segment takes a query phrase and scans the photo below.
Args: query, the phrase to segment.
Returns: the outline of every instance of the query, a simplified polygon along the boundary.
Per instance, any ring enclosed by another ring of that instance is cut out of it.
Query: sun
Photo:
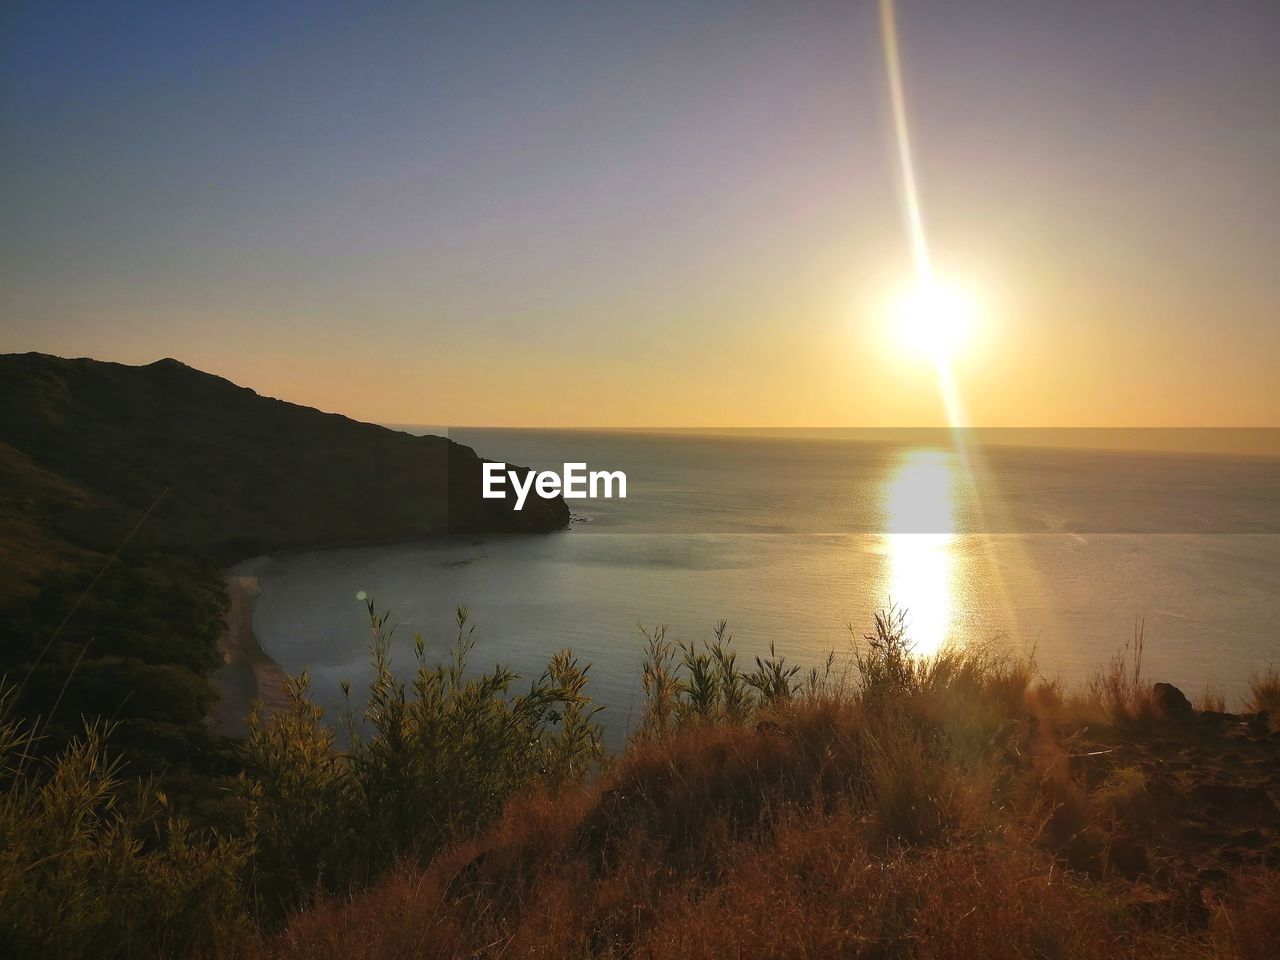
[[[939,278],[919,281],[896,298],[891,307],[891,323],[898,338],[909,350],[941,360],[951,359],[971,336],[976,316],[976,304],[970,291],[960,284]]]

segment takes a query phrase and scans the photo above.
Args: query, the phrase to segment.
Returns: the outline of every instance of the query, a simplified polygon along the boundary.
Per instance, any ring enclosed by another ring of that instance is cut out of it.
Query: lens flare
[[[928,245],[910,141],[895,12],[893,0],[880,0],[879,7],[883,46],[899,164],[904,216],[911,244],[916,276],[915,288],[904,297],[904,308],[899,314],[901,328],[914,344],[924,344],[933,358],[950,426],[960,432],[968,424],[951,369],[950,350],[963,335],[972,319],[972,301],[958,292],[956,287],[936,278]],[[958,452],[967,461],[968,452],[961,447]],[[958,447],[963,439],[957,434]]]
[[[932,281],[932,265],[922,215],[910,141],[902,79],[896,20],[893,0],[880,0],[880,15],[883,43],[899,162],[904,210],[917,274],[920,282],[926,284]]]
[[[974,496],[974,451],[967,442],[968,419],[952,369],[952,355],[968,335],[974,322],[975,303],[963,287],[937,275],[930,253],[912,151],[903,82],[894,0],[879,0],[883,49],[892,111],[903,215],[911,249],[916,280],[894,310],[895,326],[908,345],[929,355],[935,369],[939,392],[953,436],[954,456],[945,463],[924,458],[907,463],[894,483],[889,513],[890,590],[911,616],[914,606],[914,631],[924,653],[935,652],[951,631],[953,616],[955,526],[953,499],[956,489],[968,492],[978,530],[983,529],[984,506],[980,497]],[[899,531],[905,515],[928,516],[932,505],[933,512],[941,509],[949,523],[934,524],[934,529],[912,533]],[[923,487],[928,496],[905,492]]]

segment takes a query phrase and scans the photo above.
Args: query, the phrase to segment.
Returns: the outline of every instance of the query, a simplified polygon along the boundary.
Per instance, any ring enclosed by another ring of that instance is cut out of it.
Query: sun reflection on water
[[[943,648],[951,634],[955,610],[956,582],[955,544],[956,534],[956,490],[959,479],[959,463],[952,451],[919,449],[906,452],[886,488],[884,551],[888,559],[888,600],[905,613],[909,637],[917,654],[930,655]]]

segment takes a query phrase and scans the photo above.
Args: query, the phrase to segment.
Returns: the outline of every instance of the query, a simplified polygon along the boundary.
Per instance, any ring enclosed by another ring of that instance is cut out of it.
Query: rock
[[[1194,719],[1196,712],[1190,702],[1179,688],[1167,683],[1155,683],[1152,690],[1153,698],[1153,706],[1158,713],[1167,719],[1176,722],[1186,722]]]
[[[1235,723],[1238,719],[1235,715],[1218,711],[1205,710],[1198,713],[1198,718],[1204,725],[1215,728],[1221,728],[1231,723]]]

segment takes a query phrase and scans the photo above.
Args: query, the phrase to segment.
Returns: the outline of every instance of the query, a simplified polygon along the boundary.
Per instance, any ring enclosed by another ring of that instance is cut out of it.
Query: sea
[[[1040,674],[1076,686],[1142,636],[1145,677],[1178,685],[1193,699],[1208,689],[1238,708],[1250,674],[1280,660],[1280,457],[1235,454],[1090,449],[1058,444],[1016,445],[995,437],[931,432],[746,431],[738,433],[452,429],[446,433],[486,458],[559,472],[567,461],[627,473],[627,497],[571,501],[574,519],[566,530],[546,535],[468,536],[260,557],[238,568],[260,578],[254,630],[263,648],[291,675],[306,670],[316,699],[336,710],[342,680],[358,692],[370,677],[367,595],[394,625],[391,650],[397,667],[409,671],[418,634],[431,658],[446,658],[457,635],[456,610],[465,606],[473,635],[472,670],[504,664],[528,680],[539,677],[552,653],[567,648],[590,667],[588,691],[600,705],[609,742],[621,743],[640,715],[643,631],[665,626],[668,637],[699,643],[725,619],[742,667],[770,649],[807,670],[834,652],[841,663],[872,628],[877,611],[899,610],[916,653],[926,656],[950,644],[992,643],[1014,656],[1033,656]]]

